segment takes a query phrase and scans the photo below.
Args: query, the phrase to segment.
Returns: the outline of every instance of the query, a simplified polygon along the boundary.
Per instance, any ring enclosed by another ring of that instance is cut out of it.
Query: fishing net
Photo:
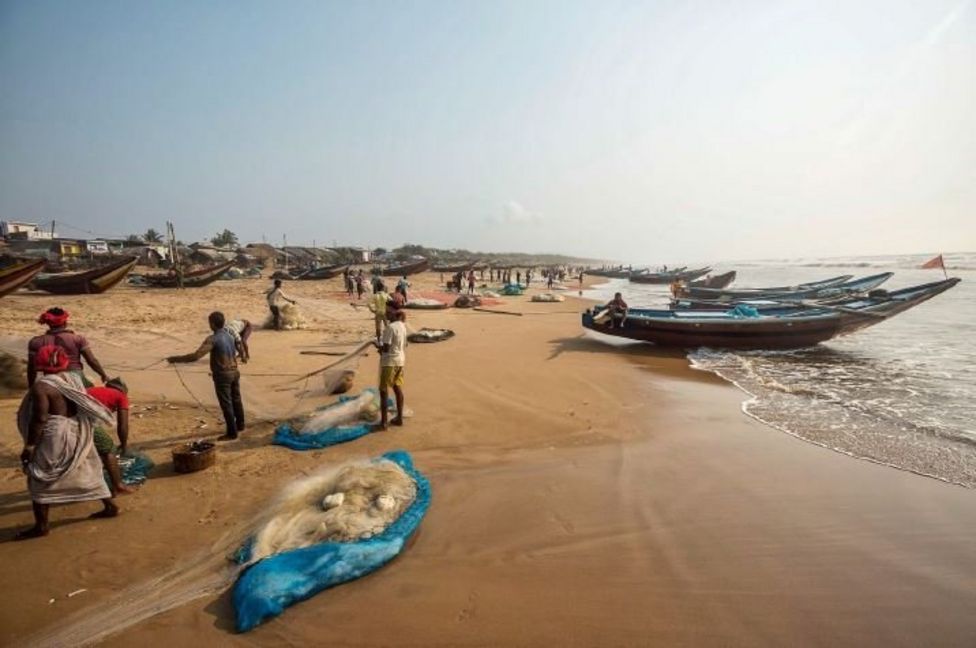
[[[408,453],[396,450],[372,461],[350,463],[302,480],[287,488],[271,509],[271,514],[238,553],[238,561],[248,566],[234,585],[232,599],[236,614],[236,627],[239,632],[248,631],[267,619],[281,614],[284,609],[327,588],[353,580],[378,569],[395,557],[419,525],[430,503],[430,484],[414,467]]]
[[[515,284],[507,284],[501,288],[500,294],[504,296],[518,296],[523,294],[523,289],[521,285]]]
[[[282,330],[296,330],[308,328],[308,322],[301,310],[296,304],[287,303],[280,307],[280,311],[282,326]],[[264,328],[273,328],[273,317],[269,314],[264,323]]]
[[[550,293],[543,293],[532,296],[531,301],[533,302],[550,303],[561,302],[565,301],[565,297],[563,295],[559,295]]]
[[[142,453],[129,451],[125,454],[118,457],[118,461],[121,474],[122,482],[126,485],[140,485],[146,481],[150,472],[155,466],[154,462],[146,455]]]
[[[369,387],[356,397],[341,396],[336,403],[320,408],[309,415],[295,418],[276,427],[272,442],[273,444],[287,447],[296,450],[318,449],[353,440],[371,432],[379,418],[380,399],[377,390]]]
[[[454,337],[455,333],[451,330],[447,329],[434,329],[425,327],[415,332],[409,334],[407,338],[409,342],[416,343],[428,343],[444,341]]]

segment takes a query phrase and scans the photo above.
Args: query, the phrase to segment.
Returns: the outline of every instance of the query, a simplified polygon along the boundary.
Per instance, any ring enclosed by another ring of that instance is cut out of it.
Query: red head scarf
[[[67,354],[64,349],[55,345],[45,345],[39,349],[35,357],[35,365],[36,369],[46,374],[59,373],[67,369],[70,361]]]
[[[57,328],[65,326],[67,324],[69,313],[61,308],[55,307],[48,310],[41,314],[38,320],[39,322],[48,326],[51,328]]]

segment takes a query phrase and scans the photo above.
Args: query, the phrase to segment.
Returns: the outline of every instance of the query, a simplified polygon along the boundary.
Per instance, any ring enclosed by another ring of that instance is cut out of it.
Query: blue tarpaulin
[[[323,448],[333,445],[350,441],[365,435],[374,430],[374,425],[365,422],[354,424],[336,426],[315,432],[301,433],[288,423],[283,423],[276,427],[271,444],[284,446],[294,450],[304,451]],[[327,409],[338,406],[356,398],[356,396],[341,396],[337,402],[322,409]],[[377,391],[369,387],[366,391]],[[392,402],[388,401],[388,408]]]
[[[397,464],[415,481],[417,489],[415,500],[402,515],[381,533],[371,538],[352,542],[326,542],[269,556],[250,566],[240,575],[233,589],[232,600],[236,615],[236,627],[239,632],[246,632],[266,620],[282,613],[285,608],[308,598],[325,589],[359,578],[380,568],[400,553],[409,537],[415,532],[430,505],[431,494],[429,481],[413,467],[411,456],[406,451],[392,451],[381,456]],[[246,563],[251,554],[251,540],[238,552],[237,561]]]

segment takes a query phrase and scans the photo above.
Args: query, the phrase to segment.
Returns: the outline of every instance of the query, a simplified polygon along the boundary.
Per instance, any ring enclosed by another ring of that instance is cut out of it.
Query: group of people
[[[110,378],[99,363],[85,337],[68,328],[69,312],[55,306],[41,314],[38,322],[48,327],[44,333],[31,339],[28,344],[28,391],[18,411],[18,427],[24,442],[20,458],[22,470],[26,475],[35,521],[34,526],[17,534],[14,538],[21,540],[47,535],[49,531],[48,513],[50,505],[99,500],[103,508],[91,518],[115,517],[119,511],[114,496],[130,493],[133,489],[123,482],[116,453],[125,454],[128,445],[129,427],[127,387],[121,378]],[[102,380],[103,386],[95,386],[84,374],[83,359]],[[117,448],[108,431],[114,425],[120,443]],[[107,483],[103,473],[110,475]]]

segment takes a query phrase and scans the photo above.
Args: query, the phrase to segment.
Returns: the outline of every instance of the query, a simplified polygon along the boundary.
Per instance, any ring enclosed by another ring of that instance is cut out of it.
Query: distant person
[[[521,276],[521,271],[517,271],[516,276],[516,283],[520,285],[521,285],[521,280],[522,274]]]
[[[676,299],[682,296],[685,288],[684,283],[681,279],[676,278],[670,285],[670,291],[674,299]]]
[[[476,279],[474,270],[471,270],[468,275],[468,294],[474,294],[475,288]]]
[[[86,338],[67,328],[69,313],[61,308],[52,307],[40,315],[38,322],[47,326],[48,330],[43,334],[32,338],[28,344],[28,360],[27,373],[29,386],[34,383],[38,372],[35,366],[35,357],[40,348],[50,345],[54,345],[64,350],[68,361],[67,371],[75,373],[87,387],[93,384],[85,376],[81,360],[84,359],[92,370],[96,372],[104,383],[109,377],[95,357]]]
[[[284,301],[295,305],[296,301],[285,295],[281,288],[282,283],[280,279],[275,279],[273,288],[266,293],[267,297],[267,301],[272,317],[272,325],[275,330],[282,331],[282,326],[281,307]]]
[[[548,290],[552,290],[554,283],[555,273],[551,271],[550,271],[547,278],[547,286]]]
[[[387,316],[387,307],[390,297],[386,292],[385,286],[382,282],[378,282],[373,295],[368,304],[369,310],[373,313],[375,330],[377,340],[379,340],[386,322]]]
[[[609,326],[611,329],[616,328],[623,328],[629,309],[628,304],[623,300],[621,292],[616,292],[612,301],[607,304],[606,308],[608,309],[610,315]]]
[[[403,296],[403,298],[405,303],[409,301],[408,296],[408,289],[410,285],[405,274],[398,282],[397,286]]]
[[[365,279],[361,270],[357,274],[355,278],[355,283],[357,295],[357,299],[361,300],[363,296],[365,289]]]
[[[20,455],[21,467],[27,478],[35,522],[34,526],[15,535],[15,541],[45,536],[49,533],[49,507],[53,504],[100,500],[104,508],[90,518],[105,518],[117,516],[118,510],[103,476],[103,467],[94,445],[92,429],[95,424],[111,424],[111,413],[96,400],[86,393],[78,373],[69,371],[70,359],[65,349],[51,343],[36,349],[32,359],[35,371],[44,374],[34,380],[18,414],[18,428],[24,441],[24,447]]]
[[[127,394],[127,387],[121,378],[112,378],[102,386],[89,387],[86,391],[88,395],[94,398],[110,411],[114,413],[116,420],[116,432],[119,442],[118,450],[121,455],[126,454],[129,434],[129,400]],[[135,489],[124,484],[116,453],[116,445],[104,426],[96,424],[93,431],[93,440],[95,448],[110,479],[112,495],[123,495],[133,493]]]
[[[406,300],[399,286],[397,286],[387,303],[386,310],[386,317],[387,323],[396,320],[396,314],[404,308],[406,304]]]
[[[226,433],[220,440],[233,440],[238,438],[239,433],[245,431],[245,416],[240,390],[240,376],[237,360],[239,356],[244,361],[243,348],[225,328],[225,318],[222,312],[215,311],[209,315],[208,322],[212,332],[195,352],[184,355],[167,357],[170,364],[195,362],[209,353],[210,359],[210,368],[216,396],[225,421]]]
[[[379,392],[381,403],[381,429],[388,429],[388,409],[387,405],[388,393],[392,387],[395,398],[397,414],[389,423],[395,426],[403,426],[404,397],[402,389],[404,380],[405,350],[407,340],[406,313],[401,310],[396,313],[395,319],[390,322],[383,333],[381,340],[376,345],[381,352],[380,361],[380,369]]]
[[[583,292],[584,277],[584,273],[582,270],[579,272],[578,279],[578,283],[579,295],[582,296]]]

